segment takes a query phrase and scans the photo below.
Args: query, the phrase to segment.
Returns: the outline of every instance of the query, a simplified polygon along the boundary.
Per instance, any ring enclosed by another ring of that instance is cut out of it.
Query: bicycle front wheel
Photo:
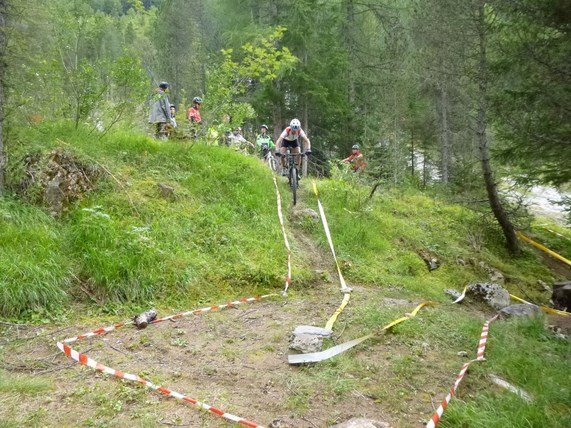
[[[292,167],[290,170],[290,185],[292,190],[293,200],[293,205],[296,205],[297,199],[297,194],[298,182],[297,171],[296,167]]]

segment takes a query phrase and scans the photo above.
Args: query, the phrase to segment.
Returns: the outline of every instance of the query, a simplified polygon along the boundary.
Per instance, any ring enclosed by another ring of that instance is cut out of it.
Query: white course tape
[[[282,296],[287,296],[287,292],[292,280],[292,272],[291,257],[292,253],[286,231],[285,226],[282,209],[282,200],[275,174],[272,173],[272,177],[276,193],[277,201],[277,208],[278,216],[284,240],[285,246],[287,250],[287,276],[285,280],[285,286],[282,292]]]
[[[289,364],[298,364],[318,362],[326,360],[342,353],[377,335],[374,334],[369,334],[333,347],[323,351],[319,352],[303,354],[288,355],[288,360]],[[397,319],[382,327],[381,331],[385,331],[396,325],[416,316],[422,307],[436,304],[433,302],[427,301],[418,305],[411,313]]]

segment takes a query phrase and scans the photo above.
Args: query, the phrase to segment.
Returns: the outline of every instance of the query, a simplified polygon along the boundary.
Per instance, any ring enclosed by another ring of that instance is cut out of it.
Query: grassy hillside
[[[95,190],[69,208],[57,222],[39,208],[14,200],[0,201],[2,249],[0,260],[2,284],[0,295],[0,312],[6,316],[17,316],[43,308],[57,309],[62,302],[85,296],[99,303],[117,302],[144,303],[160,301],[196,303],[219,296],[254,293],[283,286],[285,251],[277,221],[273,184],[266,168],[256,159],[238,154],[231,149],[175,142],[159,142],[140,135],[116,134],[100,140],[86,132],[56,127],[38,130],[10,155],[17,160],[30,153],[45,153],[61,147],[86,164],[95,165],[102,173]],[[159,182],[175,188],[175,200],[162,198],[158,188]],[[308,278],[307,267],[298,264],[296,274],[301,281]],[[11,179],[15,182],[23,176],[22,172]]]
[[[293,209],[285,182],[281,179],[288,230],[294,250],[294,279],[288,299],[230,311],[139,332],[124,329],[112,342],[93,341],[83,349],[93,357],[184,391],[198,391],[206,401],[267,424],[279,415],[291,421],[290,426],[305,426],[308,419],[323,427],[356,415],[382,415],[396,427],[413,427],[426,420],[453,383],[461,364],[473,356],[483,321],[494,312],[471,302],[453,306],[443,290],[450,287],[459,290],[472,281],[487,281],[500,271],[510,292],[543,304],[550,298],[539,283],[560,279],[534,250],[524,247],[524,255],[514,260],[505,252],[498,228],[481,215],[411,189],[380,189],[369,199],[370,189],[346,179],[316,181],[345,277],[355,291],[335,330],[337,343],[371,332],[428,299],[439,302],[390,332],[321,365],[289,367],[284,360],[292,327],[302,323],[323,324],[340,302],[335,273],[321,224]],[[225,148],[178,142],[162,142],[124,132],[98,138],[84,131],[55,126],[38,128],[19,137],[11,148],[11,160],[60,149],[97,172],[92,191],[73,203],[56,219],[29,201],[38,200],[36,186],[29,186],[23,197],[0,200],[0,312],[5,320],[80,325],[81,333],[154,306],[163,314],[222,302],[242,296],[282,290],[286,255],[277,219],[274,190],[269,170],[257,160]],[[135,386],[97,377],[97,381],[84,382],[87,371],[61,370],[64,358],[53,360],[55,331],[28,326],[25,334],[6,326],[0,357],[7,362],[0,369],[0,426],[61,426],[77,422],[84,426],[164,425],[167,415],[174,415],[169,424],[223,426],[220,420],[166,400],[149,400],[146,392]],[[568,426],[571,404],[569,397],[569,341],[559,338],[545,326],[557,320],[542,318],[493,322],[485,362],[472,365],[440,426],[509,427]],[[569,229],[548,225],[563,236],[548,237],[545,227],[532,231],[569,258]],[[530,404],[490,383],[489,374],[494,373],[529,392],[535,400]],[[318,208],[308,179],[302,181],[300,208]],[[25,175],[23,167],[12,171],[11,185],[15,188]],[[176,197],[162,197],[157,184],[172,186]],[[440,267],[430,272],[423,258],[437,258]],[[49,410],[61,401],[66,412]]]

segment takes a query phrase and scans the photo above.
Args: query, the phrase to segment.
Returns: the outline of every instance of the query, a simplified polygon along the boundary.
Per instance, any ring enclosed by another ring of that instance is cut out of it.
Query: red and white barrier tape
[[[444,399],[439,407],[435,412],[430,420],[426,424],[426,428],[434,428],[438,423],[451,399],[456,393],[457,389],[465,374],[469,366],[474,362],[485,360],[484,356],[487,340],[489,328],[489,324],[499,316],[496,315],[484,323],[480,339],[478,344],[477,355],[476,359],[469,361],[463,365],[450,391]]]
[[[144,385],[145,386],[166,396],[173,397],[202,409],[210,412],[225,419],[244,426],[263,428],[261,425],[238,416],[223,411],[217,408],[162,386],[156,385],[150,381],[133,374],[123,372],[104,365],[77,351],[70,347],[67,343],[86,339],[94,336],[106,334],[112,331],[134,323],[132,322],[126,322],[103,328],[97,329],[91,332],[57,342],[57,347],[68,357],[81,364],[103,373]],[[169,320],[174,320],[184,317],[237,306],[241,304],[257,301],[276,295],[277,294],[270,294],[256,297],[244,298],[221,305],[216,305],[195,310],[184,312],[154,320],[151,324],[155,324]]]
[[[272,173],[272,177],[274,185],[276,191],[277,201],[277,208],[278,216],[282,232],[284,239],[285,246],[287,250],[287,268],[288,266],[287,276],[285,282],[285,286],[282,292],[282,296],[286,296],[290,283],[291,285],[292,277],[291,256],[292,254],[287,235],[282,211],[282,200],[275,174]]]

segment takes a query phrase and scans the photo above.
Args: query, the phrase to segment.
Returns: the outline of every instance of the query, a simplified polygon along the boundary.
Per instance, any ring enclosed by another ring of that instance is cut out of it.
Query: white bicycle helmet
[[[292,119],[290,123],[290,128],[293,130],[298,130],[301,128],[301,124],[299,120],[297,119]]]

